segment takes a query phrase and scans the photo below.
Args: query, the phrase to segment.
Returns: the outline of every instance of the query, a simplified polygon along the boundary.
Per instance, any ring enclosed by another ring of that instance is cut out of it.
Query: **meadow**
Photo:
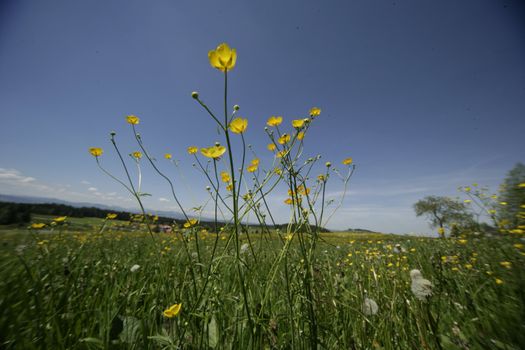
[[[269,116],[263,130],[268,143],[261,157],[246,139],[249,119],[238,116],[239,106],[228,104],[228,76],[236,64],[237,52],[224,43],[207,53],[209,62],[223,82],[224,111],[215,112],[195,90],[191,95],[223,142],[200,140],[206,147],[191,145],[185,150],[205,182],[208,197],[199,207],[187,208],[176,190],[182,184],[170,177],[162,164],[179,166],[172,154],[152,155],[145,140],[152,136],[139,133],[141,120],[137,115],[125,116],[137,148],[124,150],[115,131],[110,133],[111,154],[100,147],[88,148],[99,169],[134,199],[141,213],[132,215],[129,222],[116,220],[120,216],[108,212],[106,219],[34,216],[29,228],[5,228],[0,235],[0,347],[4,349],[436,349],[524,349],[525,296],[523,226],[525,202],[517,205],[511,221],[502,218],[497,209],[508,205],[495,195],[488,197],[476,185],[463,191],[494,221],[493,233],[483,234],[455,223],[439,226],[440,239],[372,233],[326,232],[330,219],[342,205],[356,166],[352,157],[321,163],[321,154],[309,155],[305,143],[311,139],[308,132],[322,117],[320,107],[313,107],[296,119],[289,120],[277,115]],[[148,213],[143,199],[151,194],[142,191],[142,169],[147,166],[157,174],[184,219],[159,228],[160,218]],[[271,195],[283,201],[290,210],[277,209],[290,220],[272,216]],[[335,199],[327,195],[327,183],[337,182],[342,188]],[[119,171],[105,165],[113,159],[121,167]],[[525,183],[519,183],[514,190],[523,191]],[[454,230],[455,238],[446,238]]]
[[[304,298],[304,260],[297,235],[286,242],[288,254],[282,255],[283,243],[275,233],[241,235],[241,257],[245,287],[250,292],[247,299],[253,325],[251,329],[234,267],[237,259],[231,233],[214,234],[200,228],[197,235],[189,235],[183,229],[172,233],[157,233],[153,239],[145,228],[120,229],[125,222],[106,222],[100,219],[70,219],[71,224],[48,230],[1,230],[0,315],[1,347],[5,349],[271,349],[310,348],[310,309],[313,305],[318,332],[318,348],[331,349],[521,349],[525,343],[523,324],[525,309],[525,273],[523,269],[525,251],[521,239],[511,236],[492,238],[446,239],[343,232],[321,234],[312,262],[313,272],[311,300]],[[412,293],[409,271],[416,268],[433,284],[432,295],[420,300]],[[167,317],[165,311],[174,304],[180,304],[180,309],[174,317]]]

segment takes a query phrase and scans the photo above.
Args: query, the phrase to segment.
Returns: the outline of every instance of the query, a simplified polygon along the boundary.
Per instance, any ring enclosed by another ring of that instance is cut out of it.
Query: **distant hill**
[[[378,232],[366,229],[358,228],[348,228],[346,231],[354,233],[360,233],[358,232],[365,233],[380,233]]]
[[[31,204],[59,204],[69,206],[76,208],[96,208],[108,211],[114,211],[140,214],[140,211],[116,206],[111,206],[100,204],[85,202],[73,202],[52,198],[40,197],[26,196],[8,195],[0,194],[0,202],[20,203]],[[160,216],[170,218],[182,220],[184,217],[181,213],[173,211],[145,210],[149,213]]]

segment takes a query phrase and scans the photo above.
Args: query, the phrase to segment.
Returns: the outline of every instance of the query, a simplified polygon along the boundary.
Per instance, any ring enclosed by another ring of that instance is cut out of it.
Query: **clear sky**
[[[192,168],[192,158],[184,152],[188,145],[207,146],[221,140],[211,120],[189,95],[195,89],[211,107],[221,111],[222,74],[208,64],[207,52],[223,41],[238,50],[238,63],[230,75],[230,103],[242,106],[238,114],[250,120],[246,137],[261,157],[263,167],[271,165],[272,156],[265,148],[267,141],[263,128],[269,115],[282,115],[286,122],[305,115],[312,105],[323,110],[305,139],[307,157],[319,154],[341,167],[340,161],[350,155],[358,166],[350,184],[350,193],[327,227],[338,229],[357,227],[396,233],[413,232],[432,233],[426,222],[415,216],[411,205],[428,194],[458,196],[457,187],[475,182],[495,189],[516,162],[525,162],[525,5],[519,0],[360,1],[263,1],[93,0],[87,1],[49,0],[43,1],[5,0],[0,3],[0,193],[37,196],[137,208],[120,186],[100,172],[87,150],[93,145],[106,149],[101,162],[118,175],[123,176],[109,142],[108,132],[115,130],[124,153],[137,150],[124,116],[134,114],[141,118],[140,133],[160,164],[176,180],[178,192],[186,209],[202,203],[206,198],[204,177]],[[146,201],[149,208],[167,210],[175,207],[165,183],[145,166],[143,190],[154,195]],[[270,197],[279,221],[286,222],[285,190]],[[182,176],[160,158],[168,151],[179,161]],[[329,198],[342,189],[335,180],[329,186]]]

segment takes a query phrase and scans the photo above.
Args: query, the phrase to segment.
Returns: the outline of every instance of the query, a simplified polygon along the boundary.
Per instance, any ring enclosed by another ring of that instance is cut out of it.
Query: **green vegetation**
[[[501,220],[506,221],[506,226],[515,227],[525,224],[525,217],[523,214],[523,208],[525,208],[525,165],[519,162],[508,174],[500,189],[501,193],[500,197],[502,206],[500,204],[498,214]]]
[[[249,299],[255,330],[248,331],[235,269],[236,253],[229,234],[216,235],[196,226],[197,237],[184,230],[171,234],[158,234],[153,241],[146,231],[116,231],[112,229],[125,222],[109,222],[102,233],[91,225],[104,225],[103,219],[68,219],[62,229],[45,230],[0,235],[0,306],[3,311],[0,317],[1,348],[9,349],[188,349],[309,348],[308,304],[314,303],[320,347],[329,349],[521,349],[525,344],[525,337],[522,331],[525,296],[524,246],[516,236],[502,236],[496,239],[436,239],[361,233],[322,233],[313,261],[312,300],[305,300],[301,292],[304,262],[297,236],[291,241],[286,261],[281,256],[279,235],[241,235],[241,256],[246,285],[251,292]],[[411,293],[409,271],[418,268],[433,285],[433,295],[421,302]],[[187,255],[184,242],[198,240],[201,251],[200,261],[194,248]],[[183,304],[179,313],[171,318],[163,316],[163,311],[177,303]],[[378,311],[363,306],[366,298],[377,302]],[[217,243],[216,265],[211,260],[216,239]],[[91,231],[76,231],[77,227],[91,226]],[[205,272],[210,266],[212,271],[208,279]],[[195,277],[191,272],[191,266],[197,267]]]

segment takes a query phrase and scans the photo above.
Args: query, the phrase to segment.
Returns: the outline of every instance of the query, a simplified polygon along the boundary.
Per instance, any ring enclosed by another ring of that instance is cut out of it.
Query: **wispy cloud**
[[[34,182],[36,179],[32,177],[22,175],[20,172],[14,169],[8,169],[0,168],[0,181],[5,182],[10,182],[27,183]]]

